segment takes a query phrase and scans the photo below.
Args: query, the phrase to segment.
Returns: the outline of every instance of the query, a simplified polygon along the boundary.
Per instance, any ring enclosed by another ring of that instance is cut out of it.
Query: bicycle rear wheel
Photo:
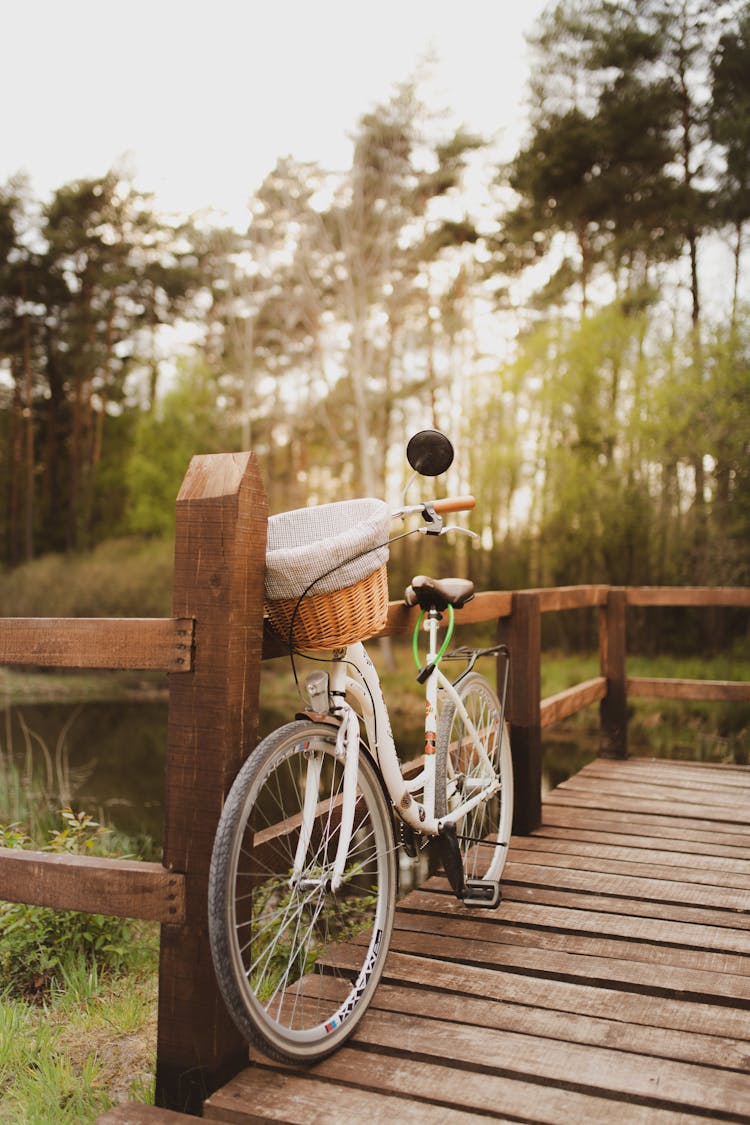
[[[343,763],[335,757],[336,729],[300,720],[278,729],[261,742],[238,774],[222,814],[212,854],[209,888],[209,931],[215,970],[227,1006],[241,1033],[277,1059],[310,1063],[334,1051],[351,1033],[366,1009],[383,969],[391,933],[396,895],[396,872],[392,817],[377,773],[365,749],[360,751],[354,822],[342,885],[336,894],[330,890],[330,876],[338,845],[342,805]],[[313,785],[314,811],[300,879],[292,878],[307,787]]]
[[[477,804],[456,825],[465,878],[495,883],[499,880],[506,860],[512,825],[513,803],[512,763],[507,725],[500,731],[501,705],[489,682],[480,674],[472,672],[457,684],[456,690],[489,761],[489,767],[477,752],[466,721],[452,699],[445,702],[439,717],[436,742],[436,777],[435,810],[439,819],[473,795],[495,777],[500,783],[500,789],[488,800]]]

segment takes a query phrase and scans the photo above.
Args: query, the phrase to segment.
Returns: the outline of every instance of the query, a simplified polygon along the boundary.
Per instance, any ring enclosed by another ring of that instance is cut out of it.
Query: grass
[[[123,671],[99,671],[88,673],[57,669],[43,671],[25,670],[5,666],[0,668],[0,704],[5,707],[9,705],[80,701],[90,702],[97,701],[109,702],[167,697],[168,687],[166,677],[159,673]]]
[[[90,551],[77,554],[48,554],[7,571],[0,570],[0,615],[23,617],[160,617],[169,615],[173,574],[173,544],[171,538],[153,539],[133,536],[108,540]]]
[[[709,762],[747,764],[750,759],[750,703],[724,703],[700,700],[641,699],[630,697],[629,706],[628,740],[631,754]],[[750,660],[741,653],[699,658],[663,656],[655,657],[628,657],[628,675],[660,678],[750,681]],[[542,697],[548,696],[599,674],[598,658],[552,654],[542,662]],[[552,741],[586,737],[598,742],[598,711],[590,706],[551,730]]]
[[[157,995],[158,925],[0,901],[0,1122],[16,1125],[86,1125],[111,1106],[129,1100],[153,1101]],[[32,846],[64,854],[112,854],[123,841],[100,828],[88,815],[65,809],[54,827],[31,839],[20,824],[0,826],[0,844],[15,848]],[[38,831],[50,813],[44,792],[30,785],[21,789],[25,812]]]
[[[79,958],[68,962],[60,982],[40,1005],[6,995],[0,997],[0,1122],[15,1125],[86,1125],[112,1106],[128,1100],[153,1101],[154,1069],[156,1038],[156,932],[144,932],[143,939],[152,955],[125,975],[102,974]]]

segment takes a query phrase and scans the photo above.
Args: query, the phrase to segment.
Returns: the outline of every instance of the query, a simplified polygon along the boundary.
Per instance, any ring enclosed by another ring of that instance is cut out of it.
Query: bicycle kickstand
[[[455,824],[449,822],[443,825],[443,830],[437,838],[439,855],[452,889],[458,899],[466,906],[473,907],[496,908],[501,899],[500,880],[492,881],[469,878],[465,878],[462,858],[459,846]]]

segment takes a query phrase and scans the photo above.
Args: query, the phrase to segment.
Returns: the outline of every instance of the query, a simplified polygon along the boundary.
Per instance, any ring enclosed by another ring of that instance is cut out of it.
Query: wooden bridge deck
[[[750,768],[636,760],[614,762],[599,759],[546,796],[542,827],[529,837],[515,837],[506,869],[504,899],[497,911],[471,911],[460,906],[436,877],[401,902],[384,981],[355,1038],[331,1058],[302,1073],[260,1058],[207,1101],[203,1112],[208,1119],[236,1122],[467,1122],[480,1119],[539,1122],[675,1123],[750,1120]]]
[[[503,901],[497,911],[469,910],[456,903],[443,879],[435,877],[400,903],[384,981],[356,1036],[333,1057],[306,1071],[283,1067],[255,1054],[249,1067],[206,1101],[203,1116],[216,1122],[375,1123],[384,1122],[455,1123],[479,1120],[626,1125],[750,1120],[750,772],[749,768],[638,760],[616,762],[599,759],[549,794],[543,806],[543,825],[531,836],[515,838],[505,873]],[[109,1112],[101,1121],[130,1125],[187,1120],[179,1115],[133,1106]]]

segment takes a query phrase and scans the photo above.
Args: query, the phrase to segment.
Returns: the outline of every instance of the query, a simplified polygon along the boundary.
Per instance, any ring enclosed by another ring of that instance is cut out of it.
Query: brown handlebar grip
[[[430,505],[437,514],[443,513],[466,511],[473,509],[476,502],[473,496],[468,495],[460,497],[451,497],[439,500],[432,501]]]

